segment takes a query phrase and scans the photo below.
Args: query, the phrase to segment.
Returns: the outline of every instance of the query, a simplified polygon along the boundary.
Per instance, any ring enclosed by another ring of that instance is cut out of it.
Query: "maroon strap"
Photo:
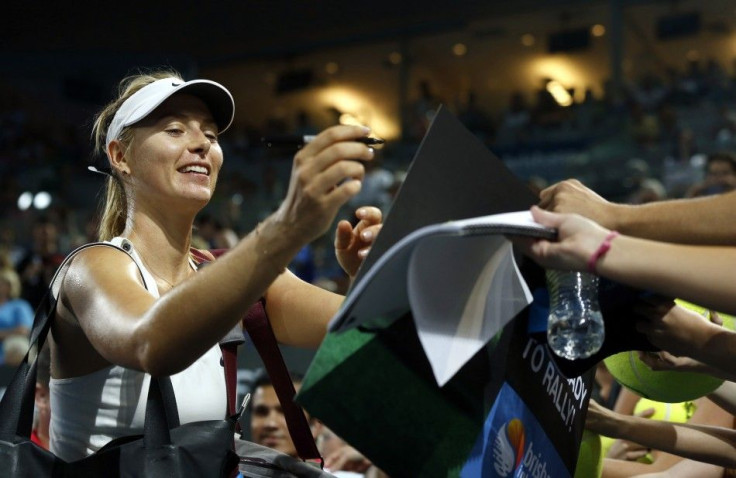
[[[251,307],[243,320],[244,325],[264,364],[282,408],[291,437],[299,456],[303,459],[314,459],[322,462],[322,458],[317,448],[304,412],[293,400],[296,391],[280,351],[273,331],[261,300]]]
[[[227,400],[228,415],[233,415],[236,413],[237,373],[237,344],[231,343],[227,343],[223,344],[220,344],[223,357],[223,362],[226,382]]]
[[[237,348],[241,342],[228,340],[230,333],[226,338],[220,341],[220,347],[222,352],[225,377],[226,382],[227,404],[228,415],[234,415],[237,410],[236,397],[237,399]],[[206,252],[191,247],[190,253],[200,267],[212,261],[212,257]],[[216,258],[223,253],[223,250],[214,250],[211,254]]]
[[[293,400],[296,391],[281,353],[264,307],[263,298],[249,309],[242,322],[263,362],[281,405],[291,437],[300,458],[307,460],[318,460],[322,466],[323,460],[317,448],[304,412]],[[225,370],[228,404],[228,410],[230,414],[235,413],[237,361],[237,343],[228,342],[221,345]],[[192,253],[195,258],[203,262],[210,261],[208,257],[200,251],[192,249]],[[220,249],[209,251],[216,257],[222,256],[227,250]]]

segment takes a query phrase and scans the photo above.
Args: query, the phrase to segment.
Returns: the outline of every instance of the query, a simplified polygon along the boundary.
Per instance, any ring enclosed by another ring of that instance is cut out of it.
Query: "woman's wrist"
[[[586,263],[587,272],[594,274],[597,274],[597,270],[598,262],[601,261],[611,248],[613,240],[620,235],[618,231],[614,230],[608,232],[598,246],[589,256]]]
[[[271,216],[257,225],[251,234],[253,239],[258,261],[267,263],[278,269],[279,273],[283,272],[302,246],[290,238],[289,229],[284,223]]]

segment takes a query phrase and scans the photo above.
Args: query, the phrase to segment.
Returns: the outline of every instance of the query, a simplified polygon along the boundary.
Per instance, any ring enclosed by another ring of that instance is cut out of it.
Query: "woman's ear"
[[[112,140],[107,147],[107,154],[110,161],[111,167],[113,170],[117,170],[120,174],[125,175],[129,174],[130,170],[124,148],[119,140]]]

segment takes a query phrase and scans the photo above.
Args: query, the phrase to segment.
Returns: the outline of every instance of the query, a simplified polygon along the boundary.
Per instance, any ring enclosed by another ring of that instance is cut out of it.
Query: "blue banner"
[[[514,478],[530,477],[534,478],[570,477],[570,473],[557,452],[555,447],[532,412],[508,383],[504,383],[484,424],[482,433],[478,438],[469,459],[461,471],[461,478],[487,478]]]

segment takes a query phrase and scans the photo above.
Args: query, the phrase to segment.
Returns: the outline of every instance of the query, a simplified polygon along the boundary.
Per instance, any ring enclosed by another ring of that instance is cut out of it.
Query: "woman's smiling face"
[[[215,189],[218,174],[223,162],[223,153],[217,139],[218,130],[209,110],[203,101],[196,97],[185,94],[177,94],[168,99],[150,115],[135,126],[134,137],[128,153],[131,183],[137,195],[168,198],[178,198],[196,201],[201,208],[210,200]]]

